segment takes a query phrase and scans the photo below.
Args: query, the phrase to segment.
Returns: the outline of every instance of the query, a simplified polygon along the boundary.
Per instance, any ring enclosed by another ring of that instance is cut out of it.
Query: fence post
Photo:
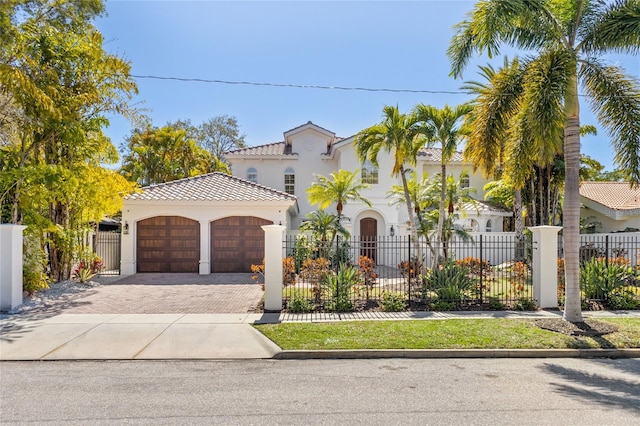
[[[556,226],[538,226],[528,228],[532,231],[534,247],[533,254],[533,286],[534,298],[539,308],[557,308],[558,304],[557,289],[557,274],[558,232],[563,228]]]
[[[9,312],[21,305],[23,301],[23,230],[27,227],[22,225],[6,224],[0,224],[0,311]]]
[[[285,227],[280,225],[266,225],[261,227],[265,233],[265,256],[264,254],[265,269],[264,273],[265,287],[264,311],[282,311],[282,305],[283,267],[283,249],[282,245]]]

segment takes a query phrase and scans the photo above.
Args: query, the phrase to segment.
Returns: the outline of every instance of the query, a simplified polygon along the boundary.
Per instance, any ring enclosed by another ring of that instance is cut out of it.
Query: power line
[[[348,91],[382,92],[403,93],[418,93],[441,94],[462,94],[466,95],[469,93],[462,91],[428,90],[408,89],[373,88],[361,87],[330,86],[274,83],[262,82],[236,81],[195,78],[169,77],[150,75],[131,75],[131,77],[143,79],[168,80],[186,82],[195,82],[221,84],[234,85],[260,86],[298,88],[305,89],[337,90]]]

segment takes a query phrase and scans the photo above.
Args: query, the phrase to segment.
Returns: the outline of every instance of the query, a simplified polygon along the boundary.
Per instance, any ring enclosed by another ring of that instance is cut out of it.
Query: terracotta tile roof
[[[582,182],[580,189],[580,195],[599,204],[614,210],[629,210],[640,209],[640,188],[631,189],[628,182]]]
[[[125,198],[130,200],[205,201],[275,201],[296,200],[296,196],[219,172],[217,172],[145,187],[140,191]]]
[[[253,156],[275,156],[290,155],[295,156],[295,154],[290,153],[285,153],[285,142],[284,141],[257,146],[253,146],[234,150],[227,152],[226,155]]]
[[[478,213],[492,213],[490,212],[499,213],[506,213],[511,214],[511,212],[507,210],[493,206],[485,202],[476,199],[477,206],[469,202],[463,204],[461,210],[474,213],[478,210]]]
[[[442,149],[438,148],[422,148],[418,153],[418,158],[423,160],[432,161],[440,163],[442,158]],[[463,157],[461,152],[455,151],[450,161],[453,162],[463,162]]]

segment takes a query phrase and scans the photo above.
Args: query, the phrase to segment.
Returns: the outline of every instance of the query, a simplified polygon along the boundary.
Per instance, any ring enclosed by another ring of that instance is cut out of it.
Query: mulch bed
[[[592,320],[586,320],[582,322],[571,322],[560,319],[552,319],[546,318],[533,320],[533,324],[543,329],[568,335],[573,336],[581,336],[594,337],[609,334],[618,331],[618,327],[614,325],[600,321]]]

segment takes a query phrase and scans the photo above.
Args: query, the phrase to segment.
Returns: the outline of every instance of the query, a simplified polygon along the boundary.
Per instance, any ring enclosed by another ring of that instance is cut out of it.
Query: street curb
[[[640,347],[632,349],[460,349],[456,350],[446,349],[393,349],[383,350],[379,349],[373,350],[364,349],[358,350],[283,350],[272,358],[289,360],[298,359],[371,359],[390,358],[437,359],[456,358],[640,358]]]

